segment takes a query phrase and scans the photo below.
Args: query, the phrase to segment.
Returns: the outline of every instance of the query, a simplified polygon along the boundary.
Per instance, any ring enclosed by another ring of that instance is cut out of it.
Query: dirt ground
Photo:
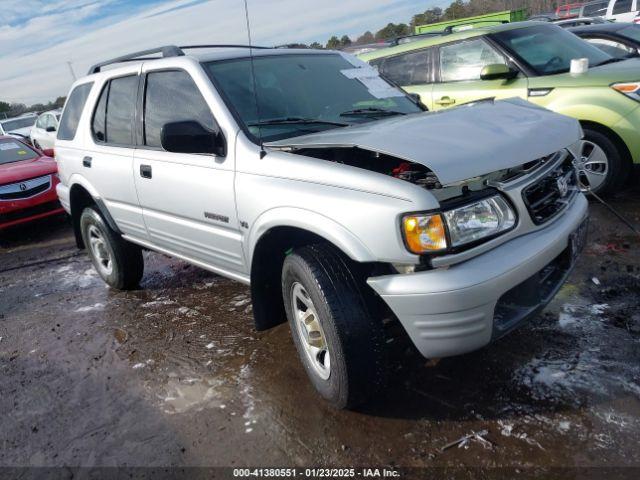
[[[561,467],[640,467],[640,240],[601,205],[591,201],[590,242],[568,282],[544,313],[502,340],[478,352],[432,364],[409,351],[396,367],[389,391],[358,411],[333,411],[315,396],[297,356],[286,324],[264,333],[254,332],[248,288],[160,254],[146,253],[146,271],[140,290],[126,293],[110,290],[97,276],[84,252],[77,251],[66,218],[54,218],[0,236],[0,466],[342,466],[441,467],[446,471],[474,473],[476,467],[502,467],[510,474]],[[640,188],[635,187],[610,202],[640,227]],[[484,430],[491,445],[476,441],[442,451],[441,447],[471,432]]]

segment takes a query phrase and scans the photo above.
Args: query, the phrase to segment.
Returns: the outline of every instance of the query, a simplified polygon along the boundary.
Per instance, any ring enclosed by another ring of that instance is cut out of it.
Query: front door
[[[139,198],[150,241],[156,247],[201,263],[225,273],[245,273],[245,264],[241,244],[241,236],[235,208],[233,152],[229,152],[225,158],[207,154],[170,153],[162,148],[161,131],[165,124],[180,121],[196,121],[213,132],[219,129],[211,110],[190,74],[184,70],[157,70],[144,65],[143,72],[145,80],[143,118],[142,144],[134,153],[134,174]]]
[[[439,71],[438,78],[439,82],[433,85],[432,96],[432,109],[437,110],[470,102],[476,100],[491,98],[502,99],[516,97],[527,99],[527,93],[528,80],[523,74],[519,74],[515,79],[507,80],[480,80],[480,73],[483,67],[492,64],[507,64],[507,59],[482,38],[474,39],[442,45],[437,53],[436,62]]]
[[[633,21],[638,13],[636,4],[637,0],[615,0],[608,5],[607,18],[618,22],[633,22]]]

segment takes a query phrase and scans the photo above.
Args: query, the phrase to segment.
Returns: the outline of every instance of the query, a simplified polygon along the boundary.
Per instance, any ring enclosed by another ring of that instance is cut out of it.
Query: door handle
[[[82,161],[83,167],[90,168],[91,168],[92,164],[92,157],[86,156],[85,156]]]
[[[439,105],[446,106],[450,105],[455,104],[455,99],[453,99],[447,96],[444,96],[434,102]]]
[[[151,179],[152,177],[152,167],[149,165],[140,165],[140,176],[143,178]]]

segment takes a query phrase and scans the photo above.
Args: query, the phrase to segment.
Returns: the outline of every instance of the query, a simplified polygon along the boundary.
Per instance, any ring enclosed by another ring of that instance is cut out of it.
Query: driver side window
[[[440,49],[440,76],[441,82],[449,82],[469,80],[479,80],[482,68],[491,64],[506,64],[504,57],[498,53],[489,45],[480,39],[442,46]]]

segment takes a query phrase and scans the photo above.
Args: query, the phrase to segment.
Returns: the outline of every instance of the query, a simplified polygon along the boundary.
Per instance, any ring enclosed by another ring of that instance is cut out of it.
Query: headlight
[[[636,101],[640,101],[640,82],[633,82],[629,83],[617,83],[610,86],[615,90]]]
[[[516,222],[515,214],[505,199],[498,194],[442,213],[418,214],[407,215],[403,219],[403,233],[407,248],[414,254],[421,254],[442,252],[452,247],[457,247],[500,234],[513,228]]]
[[[451,246],[455,247],[499,234],[512,228],[515,224],[515,215],[506,201],[500,196],[494,196],[444,213],[449,231]]]

